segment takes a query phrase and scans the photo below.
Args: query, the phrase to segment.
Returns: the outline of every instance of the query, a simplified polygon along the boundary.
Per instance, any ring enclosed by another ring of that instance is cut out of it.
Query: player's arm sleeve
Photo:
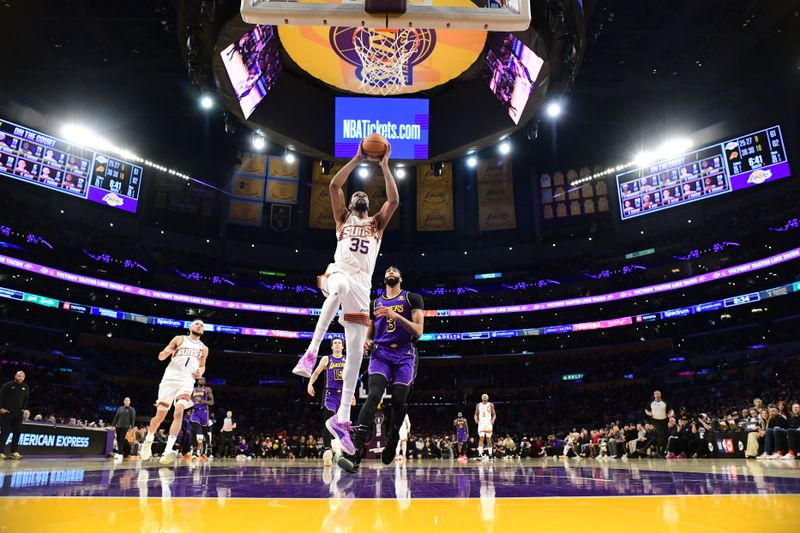
[[[424,311],[424,301],[421,295],[417,293],[410,292],[408,295],[408,300],[412,310],[419,310]]]

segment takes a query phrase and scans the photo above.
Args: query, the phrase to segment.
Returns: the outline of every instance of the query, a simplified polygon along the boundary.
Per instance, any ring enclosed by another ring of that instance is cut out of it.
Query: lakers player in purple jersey
[[[424,332],[424,306],[422,297],[418,294],[403,290],[401,272],[395,267],[389,267],[385,273],[385,293],[372,302],[373,322],[369,329],[366,348],[373,349],[368,371],[368,396],[360,412],[353,440],[356,450],[355,454],[344,453],[336,463],[347,472],[355,472],[363,446],[367,440],[377,407],[387,387],[391,385],[391,424],[381,458],[383,464],[389,464],[394,460],[400,429],[406,415],[406,401],[415,376],[417,359],[414,343]]]
[[[369,197],[361,190],[352,194],[349,205],[345,204],[343,188],[351,172],[365,160],[360,143],[358,152],[331,180],[329,188],[336,229],[337,246],[333,263],[329,264],[325,274],[318,277],[318,284],[326,299],[322,307],[312,339],[306,351],[293,370],[294,374],[309,378],[313,369],[319,347],[331,322],[341,307],[340,321],[345,331],[345,339],[348,346],[348,356],[343,372],[342,399],[335,415],[326,421],[326,426],[347,453],[355,453],[352,440],[351,405],[354,395],[364,354],[363,348],[370,322],[369,310],[371,282],[384,231],[399,204],[399,193],[389,165],[391,150],[390,146],[379,163],[384,176],[387,199],[374,216],[369,216]]]
[[[468,439],[468,420],[464,417],[462,412],[458,412],[458,417],[454,420],[453,424],[456,434],[454,439],[457,443],[459,457],[463,457],[465,452],[462,450]]]
[[[193,438],[196,444],[193,456],[202,460],[206,460],[207,456],[206,451],[209,444],[208,424],[209,420],[209,406],[214,406],[214,399],[211,387],[206,386],[206,382],[204,377],[200,377],[197,382],[192,394],[192,401],[194,405],[192,410],[191,423]]]
[[[328,356],[323,356],[311,376],[307,389],[308,394],[313,397],[316,395],[313,384],[322,372],[326,372],[326,383],[322,403],[324,421],[335,414],[341,401],[343,381],[343,374],[346,358],[343,341],[339,338],[334,338],[331,342],[332,355]],[[332,447],[333,441],[333,436],[328,429],[324,426],[323,439],[324,443],[323,462],[326,467],[332,465],[333,453]],[[352,404],[356,403],[353,397]]]

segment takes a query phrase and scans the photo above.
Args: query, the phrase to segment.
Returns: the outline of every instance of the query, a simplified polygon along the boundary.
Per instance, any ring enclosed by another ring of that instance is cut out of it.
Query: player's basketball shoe
[[[171,451],[167,451],[163,454],[159,460],[159,463],[165,465],[173,465],[177,457],[178,453],[172,449]]]
[[[13,460],[18,460],[22,459],[22,455],[17,452],[15,452],[8,457]]]
[[[337,418],[337,414],[325,421],[325,426],[338,441],[341,447],[343,452],[349,455],[353,455],[357,452],[351,437],[351,433],[355,430],[351,422],[347,421],[340,423]]]
[[[337,460],[337,465],[344,470],[350,473],[354,473],[358,470],[360,459],[359,455],[354,455],[343,453]]]
[[[309,379],[313,371],[316,360],[316,353],[308,350],[300,359],[293,370],[293,374]]]
[[[323,454],[323,465],[326,466],[332,466],[333,452],[330,450],[326,450]]]
[[[140,452],[140,456],[141,460],[146,461],[150,460],[152,456],[152,447],[153,441],[149,441],[145,439]]]
[[[391,430],[389,434],[388,439],[384,448],[381,453],[381,460],[383,464],[388,465],[392,463],[395,457],[397,445],[399,441],[399,434],[397,431]]]

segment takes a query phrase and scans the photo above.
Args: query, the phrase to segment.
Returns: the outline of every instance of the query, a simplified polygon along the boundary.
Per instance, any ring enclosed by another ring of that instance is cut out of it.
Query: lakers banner
[[[312,174],[312,184],[309,203],[309,227],[316,229],[324,229],[335,230],[335,222],[333,218],[329,188],[330,182],[336,173],[344,166],[340,163],[334,164],[329,174],[322,174],[321,168],[318,162],[314,164]]]
[[[299,180],[299,161],[296,157],[292,163],[287,162],[284,157],[269,157],[269,178],[275,178],[287,180]]]
[[[360,189],[364,190],[369,199],[369,212],[372,216],[379,211],[387,199],[385,181],[382,171],[377,166],[368,168],[372,174],[361,184],[351,183],[349,190],[351,194]],[[399,207],[390,220],[388,226],[384,229],[391,230],[400,230],[400,215]]]
[[[450,231],[454,229],[453,205],[453,188],[452,167],[451,163],[444,163],[441,176],[435,176],[430,165],[426,164],[417,166],[417,231]]]
[[[254,177],[238,174],[233,176],[231,187],[231,194],[236,197],[254,200],[263,201],[265,190],[265,181],[263,177]]]
[[[478,165],[477,182],[479,205],[479,231],[487,231],[511,229],[516,228],[515,206],[511,163],[510,159],[489,159],[479,161]]]
[[[241,162],[241,163],[234,168],[234,172],[237,174],[243,174],[263,177],[266,175],[267,165],[267,157],[261,154],[245,153],[239,153],[238,156]]]
[[[258,226],[262,226],[262,216],[264,204],[260,201],[255,202],[243,200],[232,200],[229,201],[229,213],[228,222],[234,224]]]
[[[266,201],[271,203],[288,204],[293,205],[297,203],[299,183],[297,180],[291,181],[275,179],[271,178],[267,180],[267,196]]]

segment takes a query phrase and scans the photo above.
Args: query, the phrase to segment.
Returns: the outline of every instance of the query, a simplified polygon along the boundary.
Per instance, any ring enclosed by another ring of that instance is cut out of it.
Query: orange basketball
[[[388,148],[389,144],[385,137],[376,133],[375,134],[371,134],[364,138],[361,143],[362,151],[369,159],[379,160],[383,158]]]

